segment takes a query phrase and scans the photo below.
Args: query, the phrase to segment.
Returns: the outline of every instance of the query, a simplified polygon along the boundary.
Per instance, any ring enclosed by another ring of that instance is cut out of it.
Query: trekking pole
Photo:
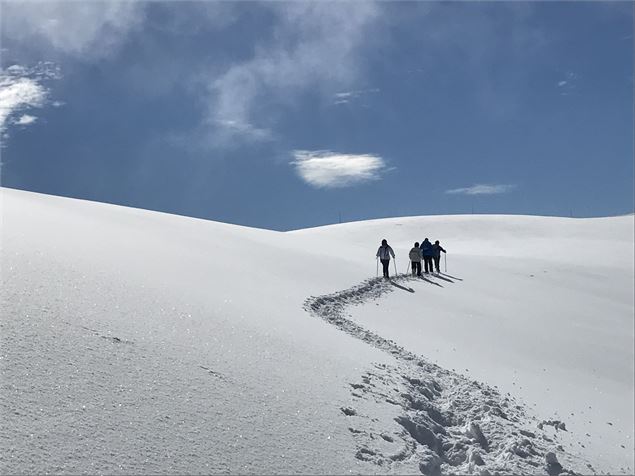
[[[409,272],[410,266],[410,260],[408,263],[406,274],[410,273]]]
[[[447,273],[447,253],[444,253],[444,265],[445,271],[443,272]]]
[[[396,259],[394,259],[393,262],[395,270],[395,276],[397,276],[398,272],[397,274]]]
[[[379,262],[378,257],[376,257],[376,277],[378,277],[378,268]]]

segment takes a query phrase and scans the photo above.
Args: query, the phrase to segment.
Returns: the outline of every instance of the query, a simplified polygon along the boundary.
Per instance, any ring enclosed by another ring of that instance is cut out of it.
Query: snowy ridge
[[[373,370],[365,373],[360,381],[351,384],[354,402],[367,400],[390,404],[399,408],[401,413],[395,420],[401,428],[388,431],[368,422],[369,416],[360,415],[354,406],[342,408],[342,412],[352,420],[350,430],[358,442],[357,458],[378,465],[383,471],[399,473],[414,462],[423,474],[435,476],[443,474],[578,474],[574,470],[564,467],[555,455],[556,451],[560,451],[562,462],[580,471],[592,469],[591,465],[568,453],[563,453],[563,447],[558,442],[557,433],[551,432],[512,397],[501,395],[498,390],[431,363],[396,344],[366,329],[344,316],[347,307],[375,300],[397,288],[412,292],[412,288],[401,285],[423,280],[433,284],[436,277],[451,282],[447,277],[432,274],[422,278],[400,275],[387,280],[380,278],[370,279],[359,285],[336,293],[307,299],[304,309],[347,333],[394,356],[399,361],[397,365],[377,364]],[[365,421],[366,430],[356,429],[360,419]]]

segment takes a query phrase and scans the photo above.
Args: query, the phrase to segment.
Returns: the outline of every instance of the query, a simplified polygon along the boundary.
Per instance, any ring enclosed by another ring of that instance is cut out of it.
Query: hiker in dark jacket
[[[437,273],[440,273],[440,269],[439,265],[440,261],[440,254],[441,252],[446,253],[445,249],[440,246],[439,240],[436,240],[434,244],[432,246],[434,263],[436,270]]]
[[[383,239],[379,248],[376,255],[380,260],[382,264],[383,270],[383,277],[389,280],[389,264],[391,255],[395,259],[395,255],[393,249],[388,245],[387,240]]]
[[[421,243],[420,247],[422,252],[424,263],[424,267],[425,273],[433,272],[433,260],[434,252],[432,248],[432,244],[429,242],[428,238],[424,238],[426,239]]]
[[[411,262],[412,272],[413,277],[416,273],[416,276],[421,277],[421,267],[422,253],[418,242],[415,242],[414,247],[410,250],[409,254],[409,258]]]

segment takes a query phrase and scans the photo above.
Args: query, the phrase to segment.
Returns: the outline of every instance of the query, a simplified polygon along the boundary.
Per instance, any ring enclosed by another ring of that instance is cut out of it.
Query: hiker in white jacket
[[[391,255],[395,259],[395,255],[393,250],[388,244],[386,239],[383,239],[379,248],[376,255],[380,260],[382,264],[383,270],[383,274],[384,278],[389,279],[389,264]]]

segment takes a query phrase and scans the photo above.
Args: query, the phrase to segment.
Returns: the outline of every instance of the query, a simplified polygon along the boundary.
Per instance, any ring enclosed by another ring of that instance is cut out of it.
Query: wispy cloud
[[[446,194],[480,195],[484,195],[501,194],[509,192],[515,189],[517,185],[507,184],[477,184],[469,187],[446,190]]]
[[[234,135],[239,135],[243,137],[249,137],[255,140],[261,141],[270,140],[273,136],[271,130],[264,128],[259,128],[249,123],[236,120],[218,118],[215,125],[221,129],[220,135],[224,135],[224,138],[218,137],[219,141],[227,140],[227,141],[231,140]]]
[[[293,153],[294,159],[291,163],[295,168],[297,173],[305,182],[317,188],[340,188],[379,179],[386,168],[385,160],[379,156],[370,154],[346,154],[329,151],[313,151],[297,150]]]
[[[557,86],[560,91],[560,95],[569,95],[575,91],[579,77],[577,73],[571,71],[567,71],[564,75],[564,79],[562,79],[557,82]]]
[[[380,89],[376,88],[371,89],[355,90],[339,92],[334,95],[333,99],[335,105],[346,104],[350,102],[358,99],[366,95],[379,93]]]
[[[136,1],[118,2],[107,2],[87,1],[83,2],[50,0],[42,2],[3,2],[2,6],[4,19],[2,35],[19,44],[23,44],[33,49],[48,53],[52,50],[90,60],[97,60],[109,55],[124,41],[128,32],[142,23],[144,17],[145,3]]]
[[[32,124],[37,121],[37,117],[28,114],[24,114],[13,122],[13,124],[21,126],[24,126]]]
[[[271,115],[272,110],[280,112],[281,108],[294,106],[301,95],[313,91],[331,94],[333,90],[352,84],[359,74],[361,50],[366,44],[366,37],[378,17],[379,7],[375,2],[270,2],[264,2],[258,8],[267,8],[276,19],[271,39],[260,44],[251,58],[229,64],[209,85],[209,102],[207,123],[226,130],[214,130],[210,133],[226,138],[234,135],[235,143],[242,143],[246,140],[262,140],[275,125],[275,116]],[[234,123],[246,126],[238,129],[231,127]]]
[[[60,78],[59,68],[52,63],[43,62],[31,68],[19,65],[12,65],[4,70],[0,70],[0,137],[6,138],[8,126],[12,124],[23,126],[36,122],[36,117],[28,114],[23,114],[26,110],[43,107],[47,103],[48,97],[48,88],[44,85],[47,80]],[[17,114],[22,114],[17,118],[13,118]]]

